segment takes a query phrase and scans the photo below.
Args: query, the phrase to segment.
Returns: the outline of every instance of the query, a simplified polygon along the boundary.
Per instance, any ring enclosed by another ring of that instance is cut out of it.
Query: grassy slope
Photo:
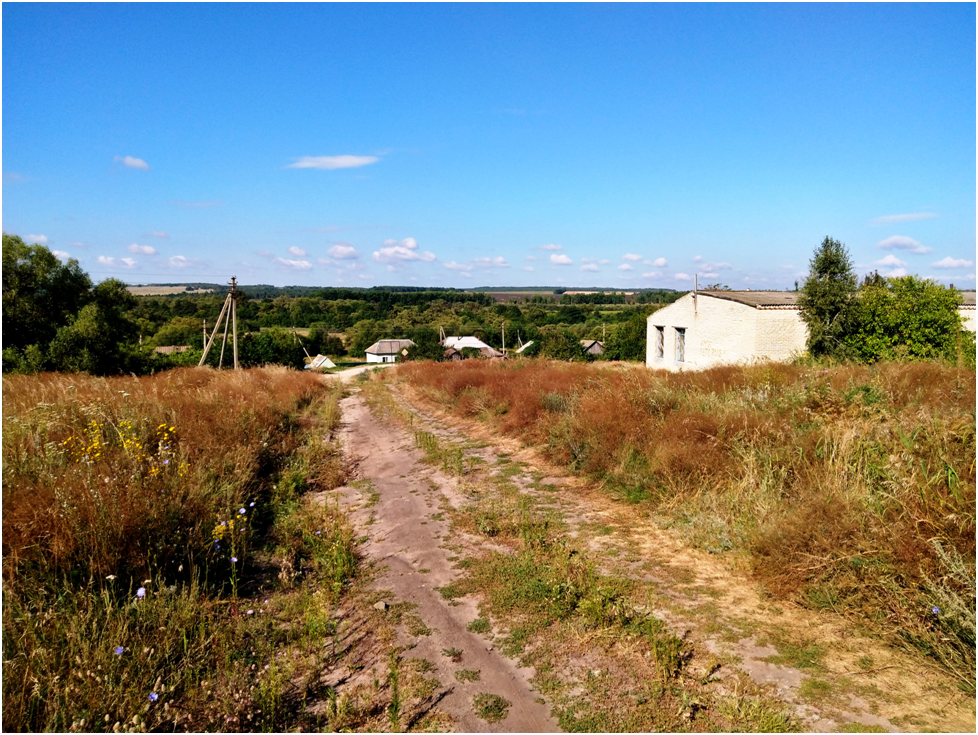
[[[701,549],[745,554],[757,578],[776,596],[843,613],[896,645],[935,659],[958,677],[964,687],[974,688],[975,435],[975,373],[932,364],[824,368],[772,365],[672,374],[537,362],[499,364],[471,361],[456,365],[405,365],[397,375],[460,413],[482,417],[500,431],[546,448],[551,458],[601,482],[608,491],[628,502],[646,505]]]

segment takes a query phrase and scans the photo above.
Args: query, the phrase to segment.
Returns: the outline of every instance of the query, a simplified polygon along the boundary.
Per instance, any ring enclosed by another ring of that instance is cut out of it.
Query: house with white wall
[[[416,344],[411,339],[385,339],[374,343],[369,347],[365,349],[366,359],[367,363],[392,363],[397,361],[399,353]]]
[[[798,292],[701,290],[688,293],[675,302],[651,314],[647,321],[647,366],[673,370],[706,368],[718,365],[745,363],[764,360],[789,361],[806,350],[807,328],[801,318],[797,304]],[[965,329],[975,332],[975,292],[961,292],[962,300],[959,310]]]

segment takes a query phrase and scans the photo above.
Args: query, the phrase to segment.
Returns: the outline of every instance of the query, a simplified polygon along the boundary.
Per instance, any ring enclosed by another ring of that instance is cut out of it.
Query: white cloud
[[[156,254],[157,251],[154,247],[150,246],[134,243],[127,246],[127,251],[131,253],[150,255]]]
[[[466,264],[462,264],[452,261],[448,263],[444,263],[444,267],[448,269],[463,272],[467,272],[472,270],[473,266]]]
[[[297,257],[304,257],[308,254],[306,251],[300,248],[295,246],[288,247],[288,253]]]
[[[60,260],[64,261],[70,258],[70,254],[64,251],[56,250],[51,250],[52,254]]]
[[[469,278],[471,277],[471,273],[466,271],[460,271],[458,274],[463,277]],[[415,277],[413,280],[417,280]]]
[[[732,264],[725,262],[720,262],[716,263],[712,262],[702,263],[702,270],[712,272],[721,270],[732,269]],[[717,275],[714,273],[704,273],[704,275]]]
[[[663,257],[659,257],[654,260],[650,263],[653,267],[660,268],[667,267],[668,264],[666,259]]]
[[[571,265],[573,261],[567,255],[563,254],[552,254],[550,257],[550,262],[554,264],[561,265]]]
[[[564,249],[561,245],[553,244],[546,244],[548,245],[543,245],[539,247],[540,250],[549,251],[560,251]]]
[[[511,266],[501,255],[494,258],[485,257],[475,258],[473,261],[476,266],[482,268],[487,268],[500,267],[507,268]]]
[[[311,270],[313,266],[308,260],[295,260],[276,257],[274,261],[292,270],[297,270],[302,271]]]
[[[131,258],[123,258],[117,261],[117,259],[111,256],[98,256],[97,261],[100,265],[112,268],[118,267],[121,263],[122,267],[131,268],[135,265],[135,261]]]
[[[534,271],[534,267],[532,266],[526,266],[521,269],[528,272],[532,272]]]
[[[698,263],[702,261],[703,259],[701,255],[697,255],[692,258],[692,261]]]
[[[877,247],[887,250],[904,250],[915,253],[924,254],[933,252],[933,248],[926,247],[917,241],[909,237],[901,236],[892,236],[877,243]]]
[[[361,255],[352,246],[344,242],[333,245],[326,253],[332,258],[340,260],[351,259],[358,259]]]
[[[65,244],[70,247],[81,248],[87,248],[88,246],[81,242],[76,241],[66,242]]]
[[[619,265],[617,269],[621,271],[629,271],[634,270],[632,266],[626,263],[626,264]]]
[[[178,269],[187,267],[193,265],[193,261],[181,255],[176,255],[169,258],[168,262],[170,266]]]
[[[911,213],[891,215],[878,217],[872,220],[872,224],[877,225],[881,225],[899,222],[914,221],[939,217],[936,213],[924,212],[919,213]]]
[[[890,277],[902,277],[907,275],[907,272],[905,268],[897,268],[883,275]]]
[[[637,254],[627,253],[621,258],[624,260],[635,262],[642,260],[642,256]]]
[[[164,231],[153,231],[149,234],[155,238],[166,239],[170,238],[169,234]]]
[[[675,280],[683,281],[687,281],[692,280],[691,276],[685,273],[679,272],[674,275]]]
[[[589,264],[582,265],[580,269],[581,271],[592,272],[598,272],[599,270],[598,265],[591,263],[587,263]]]
[[[532,255],[529,255],[524,258],[525,261],[534,261],[538,260],[538,258]]]
[[[339,156],[303,156],[285,168],[301,169],[310,168],[314,169],[329,170],[348,168],[357,168],[378,162],[380,158],[376,156],[337,155]]]
[[[145,160],[127,155],[122,157],[118,156],[113,157],[115,161],[120,162],[126,167],[149,171],[150,167]]]
[[[874,262],[873,264],[879,266],[893,266],[893,267],[906,265],[906,263],[892,254],[889,254],[883,258]]]
[[[410,261],[417,261],[430,262],[435,260],[436,256],[432,253],[419,251],[416,239],[408,237],[398,243],[395,239],[388,239],[383,242],[384,247],[373,253],[374,260],[383,263],[394,263]],[[390,266],[387,270],[393,270]]]
[[[599,265],[606,265],[610,264],[610,260],[606,259],[602,259],[599,261]]]
[[[963,259],[955,259],[948,256],[932,264],[933,267],[940,268],[960,268],[972,266],[974,262]]]
[[[46,245],[50,242],[48,237],[42,234],[28,234],[24,239],[27,244],[33,244]]]
[[[641,274],[643,278],[651,278],[658,277],[662,274],[660,272],[652,271],[648,272],[646,272]]]

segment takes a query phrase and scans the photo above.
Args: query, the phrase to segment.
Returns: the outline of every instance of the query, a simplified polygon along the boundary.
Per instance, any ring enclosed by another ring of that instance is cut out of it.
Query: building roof
[[[467,336],[463,337],[455,336],[450,336],[442,340],[441,344],[446,347],[452,347],[459,350],[466,347],[478,349],[489,347],[486,343],[473,336]]]
[[[799,292],[777,291],[738,291],[716,290],[699,290],[697,294],[732,301],[756,308],[781,308],[796,309]]]
[[[306,365],[304,369],[322,369],[335,368],[336,366],[328,357],[320,354],[314,358]]]
[[[974,309],[976,306],[976,292],[972,290],[973,291],[959,291],[962,298],[962,301],[958,308],[967,308]]]
[[[399,353],[403,349],[416,345],[411,339],[387,339],[376,342],[365,350],[366,353],[377,355],[391,355]]]

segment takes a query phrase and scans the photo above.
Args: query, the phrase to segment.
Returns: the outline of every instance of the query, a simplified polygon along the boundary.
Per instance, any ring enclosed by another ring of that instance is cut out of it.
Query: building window
[[[676,328],[676,344],[675,361],[682,364],[685,360],[685,328]]]
[[[665,328],[661,326],[656,326],[656,336],[655,359],[664,359],[664,350]]]

